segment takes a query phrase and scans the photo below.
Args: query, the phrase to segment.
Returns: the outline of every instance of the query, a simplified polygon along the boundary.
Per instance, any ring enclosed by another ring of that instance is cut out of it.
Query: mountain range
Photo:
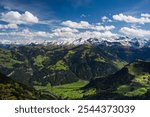
[[[27,89],[31,86],[34,92],[33,97],[13,98],[16,99],[148,99],[149,93],[149,76],[150,72],[148,71],[150,66],[149,62],[150,58],[150,42],[146,39],[142,39],[125,37],[121,37],[118,39],[111,40],[101,39],[102,40],[90,38],[86,40],[80,39],[71,42],[61,42],[57,43],[53,42],[46,42],[38,44],[36,43],[25,44],[5,43],[0,44],[0,72],[8,77],[8,83],[11,79],[11,83],[16,82],[19,84],[19,88],[21,88],[23,84]],[[9,99],[7,95],[0,99]],[[4,85],[3,81],[1,84]],[[34,95],[36,94],[40,96]]]
[[[39,45],[37,44],[48,45],[79,45],[88,44],[97,45],[114,46],[121,46],[137,48],[148,47],[150,47],[150,39],[146,38],[142,39],[144,38],[138,38],[134,37],[136,38],[129,37],[125,36],[127,37],[110,38],[109,39],[107,38],[99,38],[101,39],[96,38],[92,38],[82,39],[84,38],[77,39],[73,40],[75,39],[69,40],[42,40],[38,41],[40,40],[35,41],[37,40],[31,41],[33,40],[25,41],[26,42],[21,41],[17,42],[19,41],[3,40],[2,39],[0,43],[1,47],[6,47],[10,45],[28,45],[32,44],[35,45],[33,44]]]

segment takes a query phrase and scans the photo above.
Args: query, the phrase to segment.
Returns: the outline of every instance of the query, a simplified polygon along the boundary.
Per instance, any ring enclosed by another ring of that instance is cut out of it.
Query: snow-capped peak
[[[34,44],[39,45],[37,44],[48,45],[53,45],[51,44],[60,45],[71,45],[69,44],[77,45],[88,44],[97,45],[114,46],[124,46],[128,47],[141,48],[147,46],[145,47],[150,47],[150,39],[136,38],[124,37],[121,37],[117,38],[110,38],[112,39],[103,38],[97,39],[99,38],[89,38],[85,39],[81,38],[70,41],[66,40],[61,39],[63,40],[19,40],[15,41],[2,39],[0,40],[0,44],[7,44],[12,45],[10,44],[17,45],[25,45]]]

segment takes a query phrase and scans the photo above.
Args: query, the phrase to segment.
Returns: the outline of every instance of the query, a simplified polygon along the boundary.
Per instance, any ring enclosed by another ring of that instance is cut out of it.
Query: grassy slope
[[[93,88],[94,86],[97,90],[98,94],[92,97],[91,99],[149,99],[148,95],[150,95],[150,62],[138,61],[136,61],[124,67],[124,68],[113,75],[99,79],[96,79],[89,83],[85,88],[88,89],[91,87]]]
[[[3,49],[0,49],[0,66],[1,66],[5,68],[13,68],[13,65],[18,64],[23,64],[23,62],[18,60],[13,59],[13,57],[11,51]]]
[[[58,96],[59,97],[61,98],[59,99],[81,99],[85,96],[87,96],[92,95],[96,93],[96,90],[95,89],[91,89],[86,91],[82,90],[81,88],[88,84],[88,82],[87,81],[79,80],[79,81],[72,83],[58,86],[52,87],[51,87],[49,83],[47,86],[34,86],[35,89],[45,92],[49,92],[54,94]]]
[[[135,62],[131,64],[128,66],[127,66],[129,74],[133,75],[134,78],[130,84],[122,85],[117,88],[117,92],[122,95],[127,96],[140,96],[145,94],[149,91],[147,90],[150,90],[150,71],[145,71],[144,68],[146,65],[150,64],[149,62],[145,63],[147,62],[143,63],[145,62],[142,63],[142,61],[138,61],[140,62]]]
[[[40,55],[39,55],[35,57],[34,60],[34,65],[38,66],[39,67],[44,67],[43,62],[48,59],[48,57]]]
[[[77,81],[78,79],[87,80],[104,76],[115,72],[119,69],[123,67],[124,63],[111,55],[109,55],[105,53],[97,48],[90,45],[74,46],[58,46],[54,45],[46,46],[42,46],[38,45],[40,46],[24,46],[16,48],[12,48],[12,50],[7,50],[1,49],[0,54],[1,55],[0,60],[0,71],[6,74],[6,75],[10,74],[12,77],[18,77],[18,72],[19,70],[22,76],[22,77],[27,75],[31,77],[27,80],[24,77],[21,81],[22,81],[23,84],[25,80],[27,81],[26,84],[29,84],[29,79],[31,84],[34,82],[39,82],[43,83],[43,85],[47,84],[49,82],[53,85],[64,84]],[[20,78],[13,78],[18,80]],[[12,73],[13,70],[13,75]],[[61,77],[61,82],[60,80]]]
[[[37,76],[41,77],[41,74],[44,75],[40,80],[36,81],[36,77],[33,82],[37,82],[34,84],[40,84],[41,86],[35,86],[36,89],[42,91],[44,95],[45,94],[49,94],[51,96],[56,95],[62,98],[63,99],[80,99],[86,96],[91,95],[96,93],[95,89],[88,90],[86,91],[80,89],[85,86],[88,82],[82,81],[84,80],[79,80],[78,82],[74,82],[75,81],[69,79],[73,79],[72,74],[76,76],[80,77],[80,79],[86,79],[82,77],[86,75],[87,80],[91,79],[91,77],[99,77],[99,73],[101,76],[101,73],[105,72],[105,69],[108,69],[106,73],[104,73],[104,75],[111,72],[111,70],[118,68],[119,69],[123,67],[126,63],[123,62],[117,59],[107,55],[96,48],[91,47],[93,46],[87,45],[82,45],[84,46],[74,47],[42,47],[38,46],[34,48],[29,46],[30,47],[22,48],[25,50],[19,51],[21,55],[25,56],[25,57],[29,63],[28,67],[30,66],[35,67],[37,71],[39,68],[39,71],[44,69],[43,73],[36,75]],[[16,64],[20,64],[21,67],[23,62],[18,60],[14,59],[15,55],[12,55],[11,51],[6,51],[8,56],[5,56],[5,52],[1,52],[3,56],[1,57],[0,58],[1,59],[3,59],[2,57],[6,57],[4,59],[5,60],[8,65],[5,65],[6,68],[12,67]],[[67,80],[61,84],[65,84],[57,87],[51,87],[50,83],[46,86],[42,86],[44,84],[41,84],[44,80],[48,82],[45,83],[54,81],[49,81],[48,80],[53,78],[55,80],[60,81],[59,77],[64,77],[60,79],[63,80]],[[68,76],[68,79],[65,79],[66,75],[63,74],[67,73],[66,74],[70,73],[71,75]],[[74,83],[68,84],[65,83],[69,83],[67,81]],[[53,74],[55,74],[55,76],[49,76]],[[47,78],[46,80],[43,78]],[[58,76],[56,75],[61,74]]]
[[[10,99],[8,100],[24,99],[38,99],[40,96],[41,95],[37,93],[33,88],[25,86],[25,85],[18,83],[14,81],[9,78],[5,77],[4,75],[0,74],[0,99],[4,100],[8,99],[6,100]]]

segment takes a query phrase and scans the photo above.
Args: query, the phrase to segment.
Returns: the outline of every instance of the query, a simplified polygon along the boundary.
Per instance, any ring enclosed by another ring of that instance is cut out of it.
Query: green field
[[[87,91],[80,89],[89,83],[88,82],[88,81],[79,80],[79,81],[72,83],[58,86],[52,87],[51,87],[49,83],[47,86],[33,86],[38,90],[39,90],[43,92],[47,92],[51,93],[55,95],[61,99],[80,99],[84,97],[85,96],[87,96],[92,95],[96,93],[96,90],[95,89],[85,90]]]

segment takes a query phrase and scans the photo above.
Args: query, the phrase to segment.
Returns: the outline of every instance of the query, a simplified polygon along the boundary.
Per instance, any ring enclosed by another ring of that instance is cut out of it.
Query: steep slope
[[[9,78],[8,78],[5,76],[1,74],[0,75],[0,99],[4,99],[2,100],[7,99],[13,100],[18,99],[38,99],[40,96],[41,95],[37,93],[33,88],[29,88],[26,86],[21,84],[14,81]]]
[[[126,64],[128,64],[126,62],[121,60],[122,59],[118,59],[109,53],[105,53],[99,48],[95,46],[86,44],[84,45],[75,46],[73,45],[52,45],[48,46],[38,45],[23,46],[11,48],[11,50],[7,50],[1,49],[0,53],[1,55],[0,60],[0,71],[5,74],[18,81],[25,84],[36,85],[46,85],[51,82],[51,85],[57,85],[70,83],[78,81],[79,79],[84,80],[89,80],[94,79],[99,77],[103,77],[107,75],[111,74],[115,72]],[[2,64],[6,62],[5,66]]]
[[[138,60],[138,61],[132,63],[126,66],[122,69],[113,75],[106,77],[98,79],[96,79],[90,82],[85,88],[96,88],[97,90],[97,94],[88,98],[89,99],[150,99],[150,62],[146,62]]]
[[[138,59],[145,60],[145,61],[150,60],[150,47],[136,48],[125,46],[110,46],[108,47],[104,45],[100,45],[102,46],[97,46],[106,53],[111,53],[111,54],[119,59],[121,59],[128,62],[133,62]]]
[[[48,94],[41,92],[37,91],[33,88],[22,84],[15,81],[10,78],[9,78],[4,75],[0,73],[0,100],[29,100],[44,99],[58,99],[57,97],[49,92],[49,94]]]

